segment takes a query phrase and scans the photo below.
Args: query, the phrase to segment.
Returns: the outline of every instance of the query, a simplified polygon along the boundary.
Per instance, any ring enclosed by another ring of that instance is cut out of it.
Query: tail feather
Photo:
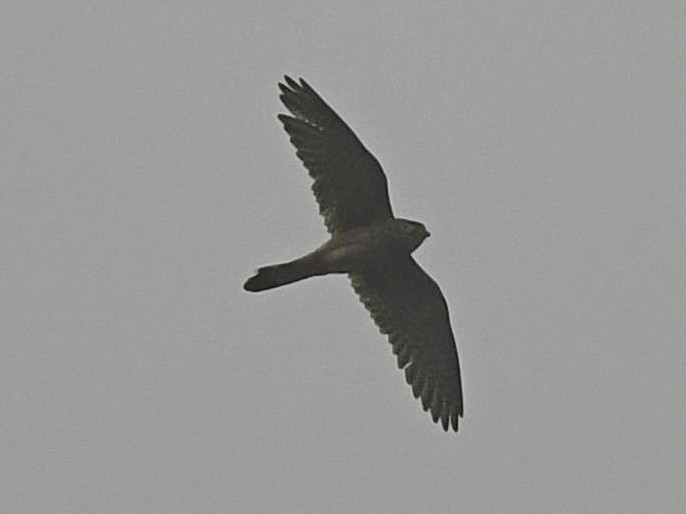
[[[278,287],[308,278],[317,274],[312,270],[312,266],[300,260],[296,260],[291,262],[263,267],[258,269],[255,275],[248,279],[243,286],[245,290],[254,292],[261,291]]]

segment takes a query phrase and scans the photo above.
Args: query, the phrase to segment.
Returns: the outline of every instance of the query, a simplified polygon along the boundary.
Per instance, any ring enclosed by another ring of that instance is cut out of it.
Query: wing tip
[[[288,75],[284,75],[283,81],[278,83],[278,87],[281,92],[280,98],[284,103],[296,97],[307,98],[312,101],[317,100],[323,102],[323,101],[306,80],[301,77],[298,77],[297,81]]]
[[[457,433],[459,430],[459,418],[463,417],[460,411],[452,409],[445,410],[438,413],[432,412],[432,417],[435,423],[439,422],[439,417],[442,428],[446,432],[452,431]]]
[[[288,75],[284,75],[283,81],[278,83],[279,89],[284,93],[290,92],[291,93],[296,93],[303,89],[311,89],[308,83],[301,77],[296,80]]]
[[[297,88],[298,86],[297,82],[288,75],[284,75],[283,79],[283,83],[279,83],[280,88],[281,87],[287,87],[293,89]]]
[[[459,422],[459,418],[463,416],[463,405],[462,401],[461,390],[456,397],[445,396],[437,386],[431,387],[430,378],[423,376],[418,367],[411,362],[408,366],[404,368],[406,383],[411,386],[413,395],[416,399],[420,400],[422,407],[425,412],[429,412],[434,423],[440,423],[444,431],[451,431],[458,432]]]

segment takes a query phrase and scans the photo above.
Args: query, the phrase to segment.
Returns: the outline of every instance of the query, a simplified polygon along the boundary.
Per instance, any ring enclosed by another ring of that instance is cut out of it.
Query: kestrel
[[[335,273],[348,273],[353,287],[382,333],[387,335],[415,398],[420,398],[424,411],[430,410],[434,422],[440,421],[444,430],[458,430],[458,418],[464,415],[459,363],[446,302],[437,284],[417,263],[410,254],[430,235],[422,223],[394,217],[389,200],[386,177],[377,159],[367,150],[349,127],[302,78],[297,82],[286,75],[284,83],[279,83],[280,99],[292,115],[278,115],[297,153],[314,181],[312,188],[330,236],[329,240],[311,253],[286,263],[262,267],[243,286],[248,291],[260,291],[281,286],[314,276]]]

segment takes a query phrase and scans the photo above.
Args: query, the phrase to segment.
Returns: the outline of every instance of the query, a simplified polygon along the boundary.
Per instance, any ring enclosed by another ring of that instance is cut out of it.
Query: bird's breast
[[[370,228],[368,229],[357,229],[333,238],[319,249],[322,262],[328,271],[334,273],[345,273],[357,271],[367,268],[373,263],[384,258],[393,247],[391,238],[384,237],[384,233]]]

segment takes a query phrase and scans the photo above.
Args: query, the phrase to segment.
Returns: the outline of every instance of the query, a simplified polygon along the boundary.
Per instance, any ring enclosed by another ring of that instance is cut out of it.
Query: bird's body
[[[422,223],[394,217],[390,205],[385,176],[378,162],[364,147],[350,129],[303,79],[298,83],[286,76],[284,84],[280,84],[282,102],[294,116],[278,115],[300,157],[315,181],[312,188],[331,236],[329,240],[311,253],[289,262],[260,268],[243,286],[247,291],[263,291],[315,276],[336,273],[348,273],[354,289],[382,332],[387,335],[415,397],[421,398],[424,409],[430,410],[434,421],[440,420],[446,431],[450,425],[455,431],[463,411],[460,369],[446,303],[437,285],[412,258],[411,253],[430,235]]]
[[[371,267],[382,266],[389,257],[405,253],[408,257],[429,235],[424,226],[416,222],[395,218],[369,226],[333,234],[329,240],[311,253],[287,263],[268,266],[258,269],[257,274],[246,282],[245,288],[250,291],[259,291],[277,287],[313,276],[329,274],[362,272]]]

